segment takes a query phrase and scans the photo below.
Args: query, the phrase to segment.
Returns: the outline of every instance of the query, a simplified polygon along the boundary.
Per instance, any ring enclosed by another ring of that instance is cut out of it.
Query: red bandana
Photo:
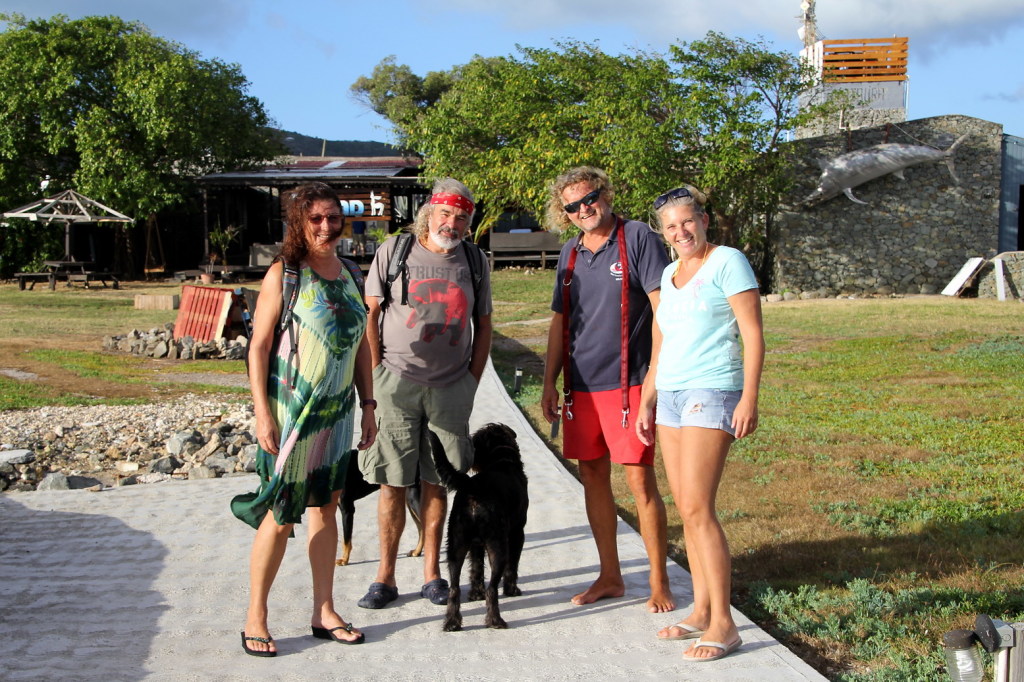
[[[462,209],[468,213],[472,213],[474,209],[474,203],[467,198],[454,193],[438,193],[431,195],[430,204],[439,204],[446,205]]]

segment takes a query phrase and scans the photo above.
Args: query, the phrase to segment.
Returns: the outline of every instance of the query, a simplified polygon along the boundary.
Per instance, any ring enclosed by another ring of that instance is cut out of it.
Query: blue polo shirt
[[[571,250],[577,248],[578,254],[570,287],[570,345],[572,352],[572,390],[593,392],[617,389],[620,385],[621,331],[621,297],[622,275],[618,242],[622,229],[616,228],[610,238],[594,253],[580,245],[577,238],[572,239],[561,249],[551,307],[554,312],[563,313],[562,286]],[[630,386],[642,384],[650,363],[652,311],[648,294],[661,287],[661,275],[669,261],[664,241],[647,224],[637,221],[627,221],[624,225],[629,270],[629,382]]]

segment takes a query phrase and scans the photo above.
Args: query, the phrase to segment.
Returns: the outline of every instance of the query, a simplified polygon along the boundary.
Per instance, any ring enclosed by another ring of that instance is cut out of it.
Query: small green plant
[[[387,227],[374,227],[367,230],[367,235],[379,244],[383,244],[390,235]]]
[[[241,231],[241,227],[236,225],[229,225],[223,228],[219,225],[209,233],[209,239],[211,246],[214,250],[214,254],[222,265],[227,265],[227,256],[229,247],[236,239]]]

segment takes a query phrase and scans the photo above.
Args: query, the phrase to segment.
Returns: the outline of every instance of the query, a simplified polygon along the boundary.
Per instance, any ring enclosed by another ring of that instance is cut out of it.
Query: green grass
[[[767,348],[758,432],[734,445],[719,493],[719,510],[733,556],[733,603],[829,678],[847,681],[944,680],[940,636],[950,628],[970,627],[979,612],[1011,622],[1024,620],[1024,445],[1024,347],[1018,303],[919,296],[915,298],[768,304],[764,309]],[[0,287],[0,315],[13,331],[6,340],[32,336],[69,341],[27,351],[32,361],[99,385],[153,386],[153,400],[164,394],[161,372],[244,372],[241,362],[166,363],[95,351],[102,335],[158,326],[174,317],[166,311],[134,311],[131,291],[18,292],[12,287]],[[554,271],[507,269],[494,273],[495,369],[511,393],[515,367],[525,368],[521,390],[513,398],[545,441],[550,431],[538,408]],[[0,408],[92,404],[96,396],[53,390],[44,383],[17,382],[0,376]],[[662,475],[658,482],[669,512],[671,554],[685,563],[678,516]],[[613,486],[622,516],[635,523],[634,502],[617,467]]]

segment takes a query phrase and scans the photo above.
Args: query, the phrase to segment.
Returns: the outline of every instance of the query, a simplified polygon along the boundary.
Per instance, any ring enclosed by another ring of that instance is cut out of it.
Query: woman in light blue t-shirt
[[[758,285],[746,257],[735,249],[707,242],[708,219],[702,193],[691,187],[681,187],[659,196],[654,205],[662,235],[679,257],[663,272],[660,303],[655,318],[651,367],[644,384],[635,430],[644,443],[654,442],[655,423],[668,479],[683,525],[694,594],[693,612],[678,623],[662,629],[657,636],[666,640],[698,640],[682,654],[685,660],[704,663],[733,653],[742,643],[730,612],[731,564],[727,540],[715,513],[715,499],[729,449],[733,441],[756,430],[758,392],[764,357],[763,330]]]

